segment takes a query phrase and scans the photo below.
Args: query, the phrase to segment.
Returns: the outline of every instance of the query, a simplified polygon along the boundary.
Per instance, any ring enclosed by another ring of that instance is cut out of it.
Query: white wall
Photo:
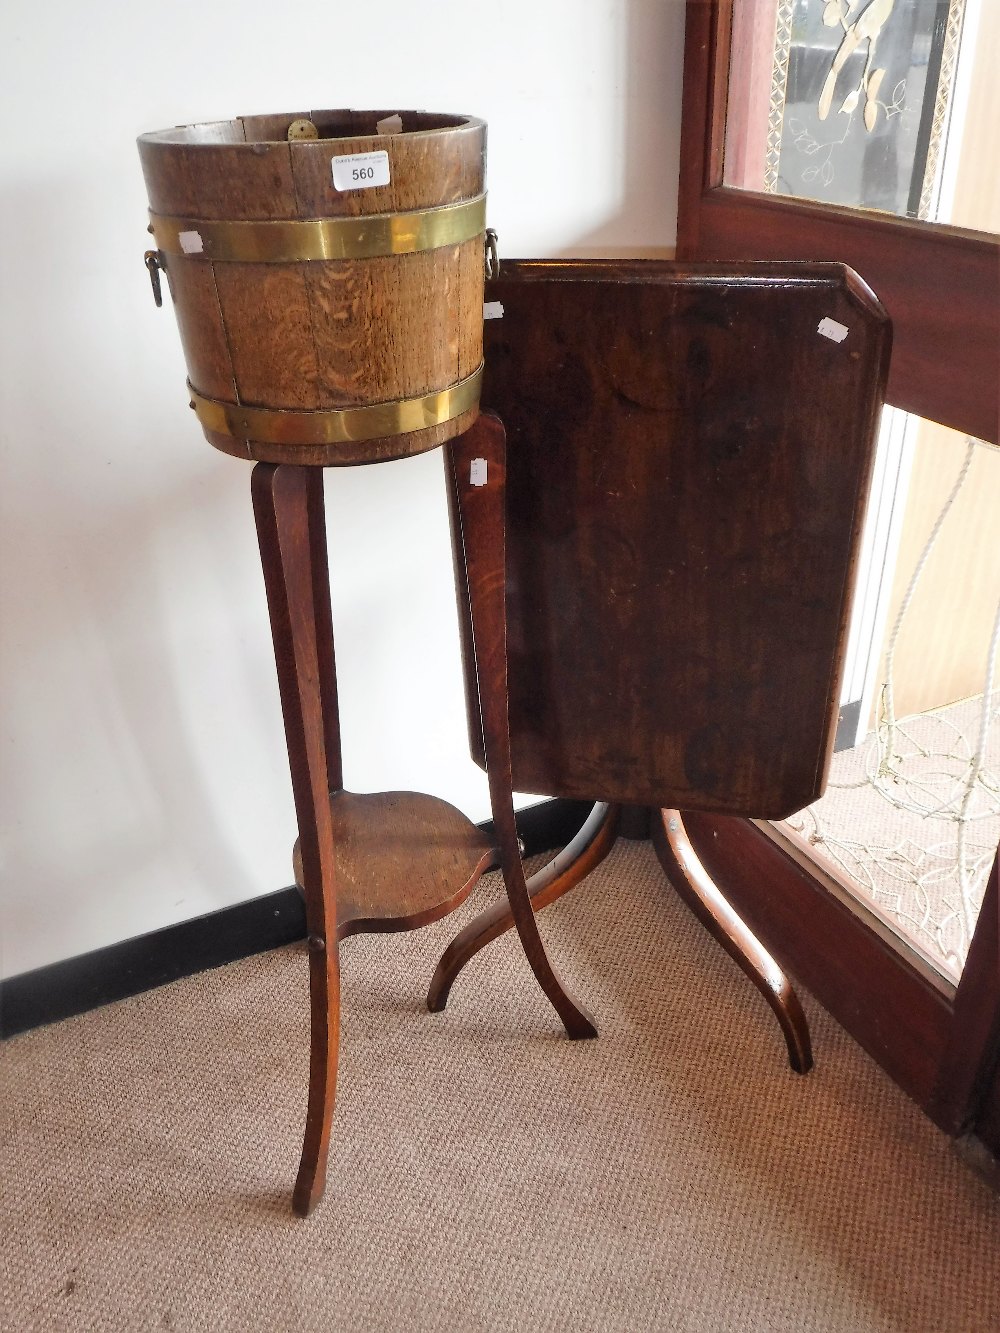
[[[8,0],[3,27],[3,205],[0,215],[2,506],[2,875],[0,971],[7,976],[274,890],[289,883],[293,814],[265,607],[249,501],[249,467],[208,447],[186,406],[183,364],[171,308],[154,309],[143,264],[146,202],[134,141],[136,133],[185,121],[312,106],[401,106],[476,113],[489,121],[489,216],[506,255],[658,254],[674,243],[683,23],[683,0],[514,0],[486,7],[464,3],[337,5],[194,0],[152,5],[126,0],[51,0],[46,6]],[[440,452],[399,463],[327,474],[347,785],[360,790],[410,787],[446,796],[478,820],[489,814],[485,780],[468,758]]]

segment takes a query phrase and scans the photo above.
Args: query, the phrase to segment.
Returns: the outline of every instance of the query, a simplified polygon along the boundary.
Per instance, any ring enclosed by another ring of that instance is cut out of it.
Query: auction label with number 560
[[[338,156],[331,158],[333,184],[337,191],[355,190],[387,185],[390,181],[389,157],[387,151],[383,150],[369,153]]]

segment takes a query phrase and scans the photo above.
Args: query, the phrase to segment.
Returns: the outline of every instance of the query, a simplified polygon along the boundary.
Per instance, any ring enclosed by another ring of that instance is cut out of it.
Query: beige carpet
[[[306,1061],[305,954],[284,949],[13,1040],[1,1049],[2,1210],[0,1326],[5,1330],[655,1329],[992,1333],[1000,1326],[1000,1202],[954,1156],[948,1143],[807,996],[818,1066],[805,1080],[789,1072],[779,1032],[762,1000],[664,887],[649,845],[621,844],[602,869],[542,919],[553,955],[595,1010],[603,1034],[597,1043],[568,1044],[509,940],[468,969],[443,1016],[424,1012],[423,991],[441,946],[468,911],[413,936],[353,939],[344,946],[345,1007],[341,1086],[327,1200],[308,1222],[288,1213],[303,1112]],[[480,904],[497,891],[492,877],[475,897]]]

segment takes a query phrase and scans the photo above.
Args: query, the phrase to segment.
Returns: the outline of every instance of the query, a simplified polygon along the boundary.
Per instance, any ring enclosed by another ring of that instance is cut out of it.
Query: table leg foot
[[[785,1038],[790,1065],[795,1072],[805,1075],[812,1067],[813,1062],[808,1024],[796,992],[778,964],[728,902],[696,854],[687,835],[680,811],[663,809],[654,817],[653,840],[659,859],[670,882],[679,895],[761,992],[773,1010]]]
[[[616,840],[620,807],[606,803],[597,803],[581,828],[569,844],[527,880],[526,885],[532,908],[536,913],[555,901],[586,877],[607,855]],[[432,1013],[443,1011],[447,1004],[451,989],[462,969],[479,951],[514,927],[515,921],[508,901],[504,899],[477,916],[451,942],[439,961],[429,988],[427,1004]]]
[[[293,1212],[302,1217],[307,1216],[322,1199],[325,1187],[329,1142],[336,1096],[340,1012],[338,947],[335,940],[330,942],[329,951],[325,942],[310,936],[311,1057],[305,1134],[292,1201]]]

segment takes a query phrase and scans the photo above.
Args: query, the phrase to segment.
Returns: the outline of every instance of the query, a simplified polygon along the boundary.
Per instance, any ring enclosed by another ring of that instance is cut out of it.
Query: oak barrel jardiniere
[[[156,247],[145,255],[157,303],[162,303],[161,275],[168,281],[187,359],[190,400],[209,442],[229,454],[255,460],[251,488],[268,604],[299,836],[293,860],[305,901],[309,951],[311,1054],[305,1133],[292,1207],[305,1216],[323,1194],[335,1097],[340,1019],[339,941],[351,933],[413,930],[459,907],[485,869],[499,860],[512,916],[534,975],[572,1038],[597,1035],[592,1019],[563,987],[538,933],[521,859],[509,778],[504,591],[505,436],[497,417],[479,413],[485,273],[495,271],[494,237],[484,229],[485,123],[471,117],[417,113],[333,111],[238,119],[142,135],[139,141]],[[323,466],[375,463],[422,452],[445,444],[452,516],[463,537],[456,573],[467,616],[467,646],[480,667],[483,744],[490,786],[492,834],[440,798],[413,792],[353,793],[344,788],[324,506]]]
[[[254,460],[330,465],[377,461],[423,452],[463,432],[477,416],[481,367],[485,213],[485,123],[473,117],[433,113],[332,110],[252,117],[176,127],[139,137],[155,247],[146,257],[156,289],[164,269],[176,312],[188,368],[190,398],[209,442],[227,453]]]

